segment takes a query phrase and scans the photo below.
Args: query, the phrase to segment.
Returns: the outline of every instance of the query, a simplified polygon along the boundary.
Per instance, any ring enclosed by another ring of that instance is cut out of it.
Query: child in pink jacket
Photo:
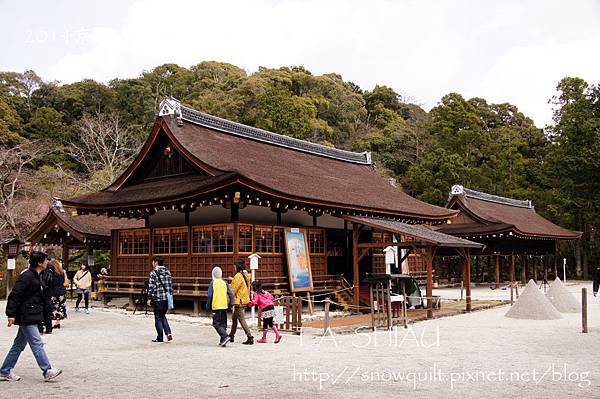
[[[268,292],[262,289],[262,285],[258,280],[252,283],[253,292],[254,291],[252,300],[248,303],[248,307],[258,306],[262,313],[263,329],[263,335],[261,339],[257,340],[258,343],[266,343],[267,341],[266,337],[268,328],[271,328],[274,332],[276,337],[274,342],[279,343],[282,337],[273,323],[273,319],[275,315],[273,296]]]

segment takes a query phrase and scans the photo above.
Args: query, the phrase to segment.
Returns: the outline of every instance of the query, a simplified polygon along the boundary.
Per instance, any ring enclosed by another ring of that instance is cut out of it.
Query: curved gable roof
[[[303,201],[341,208],[349,208],[388,214],[440,221],[455,216],[456,211],[422,202],[410,196],[391,184],[373,169],[369,153],[356,153],[323,146],[242,125],[196,111],[176,104],[181,109],[174,115],[157,116],[152,132],[137,158],[123,174],[108,188],[99,192],[64,201],[67,205],[84,208],[87,204],[90,208],[107,207],[112,203],[129,204],[133,201],[148,203],[159,199],[148,184],[131,184],[131,178],[137,169],[143,167],[144,160],[164,133],[182,156],[208,175],[198,181],[193,178],[185,182],[186,193],[192,193],[197,182],[199,188],[205,188],[211,177],[218,181],[222,181],[223,176],[239,175],[239,181],[267,189],[274,194],[296,201]],[[165,114],[163,107],[172,103],[163,102],[160,114]],[[172,178],[165,178],[162,184],[167,184]],[[128,192],[137,194],[129,196],[123,194]]]
[[[555,224],[537,214],[531,202],[502,197],[460,187],[454,185],[448,207],[456,207],[479,220],[484,225],[497,225],[503,231],[510,230],[509,227],[518,234],[526,236],[565,239],[578,239],[582,233],[569,230]],[[457,233],[460,229],[460,224],[447,228],[446,232],[453,231]],[[474,228],[465,226],[466,229]]]

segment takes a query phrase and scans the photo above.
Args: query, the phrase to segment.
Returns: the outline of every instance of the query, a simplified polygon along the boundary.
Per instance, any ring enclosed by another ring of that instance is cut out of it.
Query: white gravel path
[[[581,334],[580,314],[564,314],[564,319],[548,321],[521,320],[504,318],[508,306],[414,324],[409,330],[398,330],[397,340],[390,344],[388,333],[379,333],[375,344],[372,335],[339,335],[322,340],[311,331],[302,337],[286,334],[280,344],[259,344],[249,347],[236,343],[224,348],[216,346],[217,337],[207,318],[195,319],[180,317],[172,322],[175,340],[169,344],[150,344],[154,334],[152,316],[132,315],[120,311],[95,309],[90,315],[71,312],[62,329],[44,339],[52,364],[65,370],[56,382],[44,384],[29,348],[25,350],[15,370],[23,379],[15,383],[0,382],[0,398],[210,398],[310,398],[318,396],[333,398],[401,397],[422,398],[475,398],[496,397],[519,398],[600,398],[600,300],[589,295],[589,334]],[[17,329],[1,326],[0,331],[0,357],[5,356]],[[576,293],[580,286],[566,285],[569,290]],[[456,381],[438,381],[439,377]],[[496,381],[500,378],[507,378],[513,381]],[[244,339],[240,331],[238,341]],[[2,314],[5,303],[0,304]]]

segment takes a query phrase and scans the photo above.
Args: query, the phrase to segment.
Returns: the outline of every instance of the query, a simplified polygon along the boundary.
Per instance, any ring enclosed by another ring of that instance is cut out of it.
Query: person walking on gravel
[[[13,372],[22,351],[29,345],[46,382],[52,380],[60,375],[62,371],[51,366],[44,348],[44,344],[38,330],[37,324],[44,321],[44,312],[52,312],[52,307],[44,291],[40,278],[41,272],[46,269],[48,262],[48,255],[42,252],[33,252],[29,259],[29,268],[18,277],[12,290],[7,298],[6,313],[8,320],[8,327],[15,325],[19,326],[17,335],[0,369],[0,381],[17,381],[21,378]]]
[[[254,338],[250,329],[245,319],[245,309],[250,299],[250,289],[251,283],[250,275],[247,273],[245,263],[242,259],[235,262],[236,269],[236,273],[231,284],[231,289],[234,295],[234,307],[232,315],[232,323],[231,330],[229,334],[230,338],[230,342],[234,343],[235,334],[237,330],[238,321],[246,334],[247,338],[243,345],[252,345],[254,342]]]
[[[227,333],[227,310],[234,306],[234,297],[229,285],[222,278],[222,269],[216,265],[212,271],[212,280],[209,286],[207,296],[206,309],[213,312],[213,326],[219,335],[220,339],[219,345],[225,347],[231,338]]]

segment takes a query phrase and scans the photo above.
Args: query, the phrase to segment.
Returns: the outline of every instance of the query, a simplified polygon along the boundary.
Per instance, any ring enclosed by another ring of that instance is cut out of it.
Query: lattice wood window
[[[325,248],[324,231],[320,229],[308,229],[309,250],[310,254],[325,254]]]
[[[166,228],[167,229],[155,229],[153,236],[153,254],[169,254],[170,240],[170,229]]]
[[[239,224],[239,252],[244,253],[249,253],[253,252],[253,225],[247,225]]]
[[[255,226],[254,235],[255,251],[261,253],[273,253],[273,230],[272,226]]]
[[[188,228],[186,227],[182,228],[171,229],[170,240],[170,254],[188,254]]]
[[[280,227],[274,227],[273,249],[273,252],[279,254],[284,253],[284,229]]]
[[[229,253],[233,252],[233,238],[234,234],[233,225],[230,224],[226,225],[218,225],[212,227],[213,251],[215,253]]]
[[[119,231],[119,255],[145,255],[149,254],[150,244],[150,237],[149,230],[132,230],[128,231]]]
[[[192,241],[193,242],[192,251],[194,253],[211,253],[212,249],[212,228],[209,226],[193,226]]]

